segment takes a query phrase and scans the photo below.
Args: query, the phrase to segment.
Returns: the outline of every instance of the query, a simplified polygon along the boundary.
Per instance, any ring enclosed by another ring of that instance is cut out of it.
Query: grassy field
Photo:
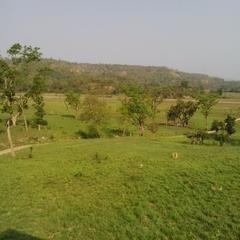
[[[7,155],[0,156],[0,240],[13,239],[124,239],[185,239],[199,240],[212,239],[235,240],[240,239],[240,128],[237,124],[237,132],[233,138],[234,144],[225,144],[222,148],[215,143],[209,143],[205,145],[191,145],[183,134],[190,129],[162,125],[155,135],[147,131],[145,137],[140,137],[135,134],[131,137],[102,138],[91,140],[76,139],[75,132],[86,127],[82,122],[74,119],[66,109],[61,97],[55,97],[51,95],[46,98],[47,119],[49,123],[48,127],[40,132],[31,128],[29,135],[41,139],[48,144],[33,147],[33,158],[29,158],[29,149],[18,151],[15,160]],[[210,117],[210,122],[214,119],[223,119],[228,112],[238,110],[240,106],[240,99],[223,99],[214,109]],[[109,120],[108,126],[119,127],[119,123],[116,119],[118,115],[117,109],[119,102],[117,98],[108,98],[107,101],[113,117]],[[19,126],[14,131],[17,145],[26,144],[28,138],[25,134],[23,127]],[[199,128],[204,126],[203,116],[197,112],[190,122],[190,128]],[[174,101],[168,100],[161,104],[160,120],[164,123],[166,111]],[[7,148],[6,134],[2,131],[0,138],[2,149]],[[172,152],[177,152],[179,156],[176,161],[171,158]]]

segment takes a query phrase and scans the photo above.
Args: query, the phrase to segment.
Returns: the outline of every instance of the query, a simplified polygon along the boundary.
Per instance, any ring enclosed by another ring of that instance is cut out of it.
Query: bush
[[[86,139],[100,138],[100,134],[97,128],[93,126],[89,126],[87,130],[88,131],[85,131],[79,130],[76,134],[81,136],[81,138]]]
[[[105,128],[104,130],[106,134],[108,137],[121,136],[130,136],[131,134],[129,130],[124,128]]]
[[[191,144],[203,144],[204,140],[208,137],[206,132],[199,130],[195,132],[187,133],[185,134],[187,137],[188,138],[191,140]]]
[[[228,135],[224,133],[220,132],[210,133],[203,131],[199,130],[195,132],[188,133],[184,134],[191,140],[191,144],[203,144],[205,139],[206,141],[207,139],[211,140],[214,140],[218,142],[219,142],[220,146],[224,146],[223,145],[228,139]]]
[[[46,120],[42,119],[41,118],[41,122],[40,120],[33,119],[35,120],[29,121],[30,126],[33,128],[38,128],[38,125],[45,126],[47,126],[48,122]]]
[[[225,120],[224,119],[225,126],[225,130],[226,130],[228,135],[230,136],[231,135],[236,131],[234,127],[235,126],[235,122],[236,118],[229,115],[228,114]]]
[[[224,130],[225,126],[224,122],[216,120],[215,119],[212,123],[211,128],[211,130],[218,132],[222,130]]]
[[[213,135],[214,140],[215,140],[219,142],[220,146],[224,146],[223,145],[228,139],[228,135],[223,133],[217,133]]]

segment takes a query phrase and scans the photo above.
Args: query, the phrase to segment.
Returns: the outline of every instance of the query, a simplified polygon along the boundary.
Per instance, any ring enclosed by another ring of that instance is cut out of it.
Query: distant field
[[[7,240],[1,233],[10,228],[43,239],[63,240],[68,239],[175,239],[183,240],[190,239],[219,239],[236,240],[240,238],[240,124],[237,125],[237,133],[233,136],[234,144],[221,147],[211,141],[205,145],[191,145],[188,140],[183,134],[193,128],[204,127],[203,117],[200,112],[196,113],[192,119],[189,128],[183,128],[163,125],[166,121],[166,111],[175,100],[166,100],[161,104],[160,113],[158,117],[162,123],[157,133],[153,134],[147,131],[145,137],[139,137],[135,128],[129,125],[135,136],[109,138],[105,136],[99,139],[89,140],[77,139],[76,132],[80,129],[86,129],[86,124],[73,118],[72,111],[68,112],[64,104],[62,95],[47,94],[46,99],[46,106],[48,126],[40,132],[35,129],[30,129],[29,136],[33,137],[32,143],[35,143],[34,136],[49,144],[33,147],[33,158],[29,158],[29,148],[19,151],[15,160],[7,155],[0,156],[0,239]],[[210,115],[210,121],[217,119],[222,119],[231,111],[238,112],[240,105],[240,98],[233,99],[221,99]],[[118,109],[120,105],[118,97],[106,97],[111,115],[107,125],[114,128],[120,127]],[[16,145],[25,145],[29,137],[25,134],[23,126],[19,126],[14,129],[13,135],[17,137]],[[5,131],[0,135],[1,149],[8,148]],[[171,158],[172,152],[177,152],[179,157],[176,161]],[[28,117],[33,116],[30,110]]]
[[[46,105],[45,108],[47,113],[46,118],[48,122],[48,126],[40,132],[35,129],[30,129],[29,136],[33,137],[38,137],[45,136],[45,137],[57,140],[66,139],[71,139],[77,136],[74,134],[81,129],[85,129],[86,125],[82,122],[74,119],[72,111],[68,111],[64,103],[64,98],[63,94],[45,94]],[[220,99],[218,104],[214,108],[209,117],[209,122],[215,119],[223,119],[227,113],[236,112],[240,113],[240,98],[238,99]],[[114,128],[118,128],[122,125],[118,120],[119,116],[120,98],[118,95],[113,97],[103,97],[106,101],[109,108],[109,112],[111,112],[107,125]],[[28,143],[28,137],[25,133],[22,122],[22,126],[19,126],[12,130],[16,138],[15,143],[17,145],[22,145]],[[177,100],[171,99],[166,99],[160,106],[160,112],[158,118],[161,123],[166,123],[166,114],[169,107]],[[159,136],[166,134],[174,135],[176,131],[179,132],[185,132],[188,130],[174,127],[161,126],[159,131],[153,137]],[[191,120],[190,123],[190,128],[204,128],[204,119],[200,112],[197,112]],[[0,132],[0,149],[4,149],[8,148],[7,140],[4,126],[1,123]],[[28,118],[31,118],[33,114],[32,110],[28,112]],[[133,127],[129,126],[130,129],[137,134],[137,130]],[[152,135],[148,130],[146,133],[147,136]]]
[[[225,98],[236,99],[240,99],[240,93],[228,92],[227,92],[223,94],[224,99]]]

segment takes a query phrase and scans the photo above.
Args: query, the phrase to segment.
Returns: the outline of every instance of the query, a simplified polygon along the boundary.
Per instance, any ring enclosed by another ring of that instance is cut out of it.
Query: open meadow
[[[166,112],[175,101],[170,99],[165,100],[160,104],[158,117],[160,124],[158,131],[153,133],[146,129],[144,136],[140,137],[136,128],[129,125],[132,136],[110,136],[107,132],[97,139],[82,139],[75,133],[86,128],[86,124],[80,120],[75,120],[72,112],[67,110],[62,95],[48,94],[45,98],[46,119],[49,124],[40,131],[30,128],[28,134],[24,131],[24,127],[21,123],[12,130],[15,145],[19,146],[31,143],[33,147],[31,158],[29,148],[16,152],[16,158],[6,155],[0,155],[0,240],[11,239],[153,239],[219,239],[236,240],[240,238],[240,123],[236,123],[236,133],[232,136],[232,141],[221,146],[216,141],[208,141],[202,145],[192,145],[183,133],[200,128],[204,128],[204,120],[202,114],[198,111],[191,119],[188,127],[166,126]],[[240,98],[227,96],[219,101],[209,116],[209,123],[216,119],[224,119],[228,113],[239,112]],[[118,96],[104,97],[107,104],[109,114],[107,128],[115,129],[122,125],[118,120],[120,103]],[[2,123],[0,138],[1,150],[8,148],[6,132]],[[177,160],[170,157],[175,151],[178,155]],[[31,108],[27,113],[27,117],[31,119],[32,113]],[[26,234],[26,238],[22,238],[21,234]]]

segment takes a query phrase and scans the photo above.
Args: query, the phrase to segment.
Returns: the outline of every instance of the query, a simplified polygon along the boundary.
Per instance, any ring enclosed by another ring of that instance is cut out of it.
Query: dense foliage
[[[178,100],[178,102],[174,105],[171,106],[167,113],[167,117],[168,121],[173,121],[175,125],[187,126],[189,122],[190,119],[197,110],[198,108],[198,103],[192,101],[188,101]]]

